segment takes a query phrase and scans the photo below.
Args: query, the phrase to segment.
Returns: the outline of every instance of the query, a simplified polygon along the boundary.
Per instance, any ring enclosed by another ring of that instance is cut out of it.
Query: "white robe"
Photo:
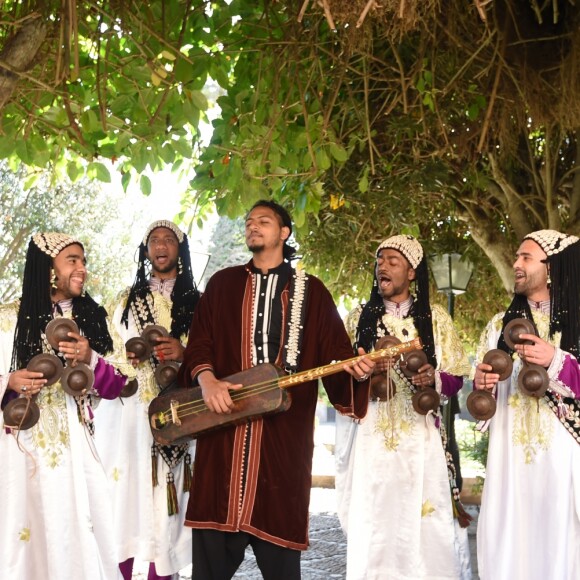
[[[112,532],[112,512],[107,480],[89,431],[78,419],[76,404],[73,397],[64,392],[58,383],[42,389],[36,400],[41,410],[40,421],[32,429],[7,433],[0,414],[0,579],[5,580],[111,580],[119,577]],[[10,305],[0,308],[0,395],[4,395],[10,368],[18,305]]]
[[[337,464],[336,488],[339,499],[339,517],[347,538],[347,579],[352,580],[445,579],[472,578],[465,530],[455,526],[447,465],[441,438],[433,417],[419,415],[412,409],[410,389],[399,379],[396,396],[389,402],[370,402],[366,418],[359,424],[344,419],[337,424],[336,458]],[[438,369],[460,376],[469,372],[468,363],[449,316],[441,307],[433,306],[433,316],[437,360],[443,362]],[[402,340],[410,340],[417,335],[411,319],[399,319],[387,314],[382,318],[390,332]]]
[[[511,377],[499,383],[497,390],[497,410],[490,424],[490,435],[487,466],[477,533],[478,568],[481,580],[577,580],[580,576],[580,445],[565,428],[543,399],[538,401],[519,392],[517,378],[521,368],[521,359],[516,359]],[[503,312],[491,321],[482,337],[478,361],[488,349],[496,348],[502,325]],[[541,337],[548,340],[549,317],[535,310],[533,315]],[[560,370],[556,363],[547,370],[551,379],[555,378]]]
[[[192,539],[190,529],[184,526],[189,490],[183,491],[184,472],[182,462],[173,469],[178,500],[179,514],[168,516],[166,478],[169,468],[161,458],[157,456],[158,474],[158,485],[153,488],[151,449],[153,441],[148,416],[148,404],[159,392],[150,363],[146,361],[137,368],[138,392],[131,397],[101,402],[95,413],[95,420],[99,426],[96,436],[97,445],[113,488],[113,501],[115,521],[115,542],[118,547],[117,559],[120,563],[132,557],[145,562],[155,562],[157,575],[171,575],[192,563]],[[140,335],[130,311],[128,329],[120,322],[127,295],[126,291],[114,313],[111,326],[113,339],[123,345],[128,339]],[[157,324],[169,329],[171,325],[171,302],[157,292],[153,292]],[[192,441],[189,452],[193,463],[195,445]]]

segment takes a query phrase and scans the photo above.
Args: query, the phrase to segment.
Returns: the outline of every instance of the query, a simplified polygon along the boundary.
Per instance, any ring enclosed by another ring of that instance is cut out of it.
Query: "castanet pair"
[[[73,396],[79,396],[87,392],[93,386],[95,378],[94,371],[87,365],[74,360],[65,367],[56,355],[48,353],[41,353],[31,358],[27,365],[26,370],[41,373],[46,381],[45,386],[49,386],[60,380],[63,389]],[[37,395],[29,396],[21,395],[9,402],[3,410],[4,422],[6,427],[22,430],[29,429],[38,422],[40,415],[40,410],[35,400]],[[45,334],[47,341],[56,352],[61,342],[77,342],[74,338],[67,336],[71,332],[79,334],[79,328],[75,321],[67,318],[60,317],[52,320],[46,325]]]
[[[546,369],[540,365],[524,362],[518,377],[518,387],[525,394],[539,399],[544,396],[549,385],[549,379]],[[497,406],[495,397],[490,391],[483,389],[473,390],[467,398],[467,409],[476,420],[487,420],[494,416]],[[538,335],[530,319],[518,318],[509,322],[504,329],[504,339],[507,345],[512,349],[517,345],[534,345],[532,341],[521,339],[522,334]],[[511,376],[513,368],[513,361],[509,354],[500,349],[492,349],[485,354],[482,362],[491,366],[491,373],[498,374],[500,382]]]
[[[416,387],[416,391],[412,394],[412,404],[415,411],[422,415],[426,415],[431,411],[435,412],[438,408],[440,404],[440,397],[438,392],[432,387]],[[411,379],[418,374],[420,368],[429,362],[424,351],[420,349],[415,349],[408,352],[400,353],[400,358],[398,368],[407,379]],[[378,373],[373,375],[371,383],[371,390],[373,398],[383,401],[389,400],[396,393],[396,388],[393,382],[390,374],[395,369],[389,369],[389,371]],[[388,335],[379,339],[375,345],[375,350],[379,350],[385,348],[401,344],[401,342],[396,336]]]

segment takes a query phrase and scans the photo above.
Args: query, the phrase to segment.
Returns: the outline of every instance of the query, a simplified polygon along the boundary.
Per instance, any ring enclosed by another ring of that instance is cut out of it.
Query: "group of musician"
[[[187,235],[170,220],[153,221],[142,236],[134,282],[106,310],[88,295],[85,244],[71,234],[37,233],[29,241],[20,300],[0,308],[0,459],[0,578],[11,580],[130,580],[135,560],[149,563],[148,580],[175,578],[190,563],[195,579],[225,580],[234,577],[250,545],[265,580],[299,580],[301,552],[307,549],[315,415],[320,381],[338,414],[335,446],[337,510],[347,541],[347,579],[469,579],[473,576],[466,530],[471,518],[462,507],[445,412],[468,376],[490,411],[483,414],[477,428],[489,431],[488,461],[477,534],[478,571],[480,579],[573,580],[580,565],[580,239],[554,230],[534,231],[523,238],[514,263],[514,297],[507,310],[494,316],[482,335],[474,367],[470,364],[447,310],[430,302],[426,248],[411,235],[391,235],[377,246],[371,295],[342,321],[332,297],[321,281],[295,265],[291,216],[282,205],[262,199],[247,212],[245,226],[249,263],[217,271],[200,294],[193,279]],[[508,372],[499,371],[485,354],[500,349],[509,363]],[[154,403],[167,400],[167,410],[150,417]]]

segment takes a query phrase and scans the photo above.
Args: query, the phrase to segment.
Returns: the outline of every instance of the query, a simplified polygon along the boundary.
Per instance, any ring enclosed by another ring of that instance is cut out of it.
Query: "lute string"
[[[276,389],[286,388],[335,373],[340,372],[345,364],[354,365],[364,357],[373,360],[398,354],[421,347],[421,340],[416,338],[410,341],[342,361],[338,361],[325,366],[296,373],[292,375],[281,376],[244,387],[231,393],[232,400],[237,401]],[[179,419],[203,412],[209,409],[202,398],[188,403],[180,404],[177,409],[177,416]],[[157,413],[160,423],[164,425],[172,420],[172,409]]]

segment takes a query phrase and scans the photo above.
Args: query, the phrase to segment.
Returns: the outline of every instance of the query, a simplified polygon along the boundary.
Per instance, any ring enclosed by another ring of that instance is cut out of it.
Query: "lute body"
[[[331,363],[321,367],[288,375],[274,365],[267,363],[248,369],[222,379],[233,384],[243,384],[241,389],[229,391],[235,406],[230,413],[216,413],[209,410],[202,399],[201,387],[181,388],[174,388],[162,393],[151,402],[148,412],[153,437],[156,442],[163,445],[182,443],[219,428],[237,424],[273,413],[284,411],[290,407],[291,399],[286,390],[290,387],[343,371],[343,364],[353,365],[364,356],[372,360],[394,356],[422,347],[420,339],[416,338],[411,341],[399,344],[350,359]]]

